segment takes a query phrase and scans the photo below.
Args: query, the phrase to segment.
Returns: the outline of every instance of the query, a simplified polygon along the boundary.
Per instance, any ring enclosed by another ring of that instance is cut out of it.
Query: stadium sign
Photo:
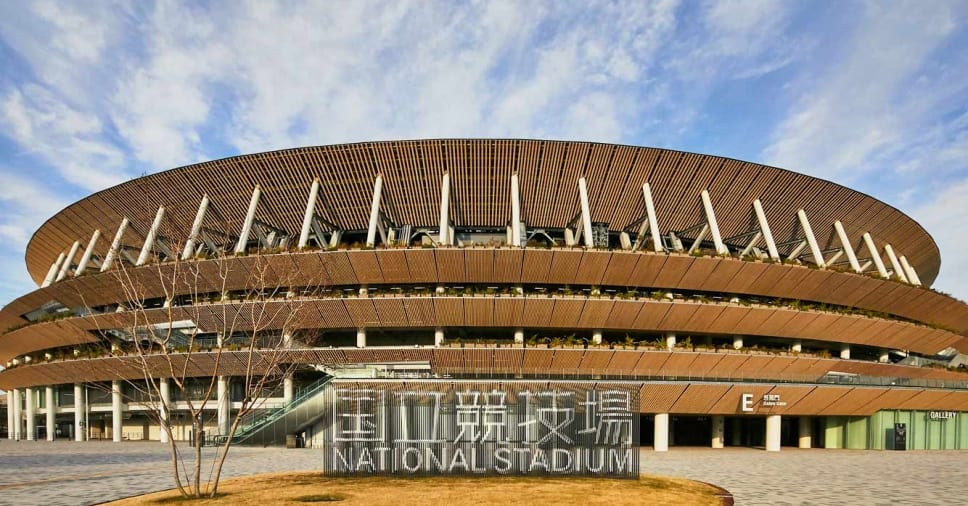
[[[410,384],[336,384],[332,390],[331,421],[327,429],[324,469],[331,473],[351,475],[400,474],[586,475],[637,478],[639,473],[639,388],[630,385],[521,383],[510,382],[487,384],[438,383]]]

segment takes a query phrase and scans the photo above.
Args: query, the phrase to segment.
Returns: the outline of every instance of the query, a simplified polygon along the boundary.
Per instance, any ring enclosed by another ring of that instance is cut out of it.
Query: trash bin
[[[287,434],[286,437],[286,448],[297,448],[297,436],[293,434]]]

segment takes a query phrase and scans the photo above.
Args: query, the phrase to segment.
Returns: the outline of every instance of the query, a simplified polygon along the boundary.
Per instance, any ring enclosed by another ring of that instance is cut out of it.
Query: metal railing
[[[326,387],[333,378],[332,376],[327,376],[299,388],[295,391],[292,401],[271,409],[261,409],[248,414],[241,420],[233,437],[233,443],[244,443],[253,438],[266,429],[270,428],[280,421],[284,419],[318,394],[324,391]],[[260,438],[264,444],[266,438]],[[272,437],[273,441],[277,438]]]

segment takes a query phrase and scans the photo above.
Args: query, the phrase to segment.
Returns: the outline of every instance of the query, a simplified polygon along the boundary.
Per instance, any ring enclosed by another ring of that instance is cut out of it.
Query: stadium
[[[241,377],[269,373],[250,357],[281,357],[286,377],[259,400],[263,421],[246,427],[240,442],[281,443],[298,434],[317,447],[326,428],[320,392],[330,380],[395,389],[500,382],[513,386],[557,383],[634,385],[640,444],[665,452],[678,446],[728,446],[875,449],[968,449],[968,304],[929,288],[940,272],[941,254],[929,233],[900,210],[847,187],[780,168],[704,154],[611,144],[532,140],[448,139],[380,142],[300,148],[228,158],[177,168],[129,181],[73,203],[39,227],[26,248],[26,267],[39,288],[10,302],[0,312],[0,387],[7,392],[6,437],[17,440],[166,440],[157,416],[170,420],[172,439],[190,439],[200,427],[210,435],[227,435],[232,414],[247,395]],[[155,339],[159,331],[185,339],[167,343],[164,356],[180,358],[183,373],[199,380],[174,389],[167,382],[164,364],[131,352],[138,342]],[[199,427],[186,415],[186,404],[217,377],[217,393]],[[162,415],[139,400],[137,383],[161,380]],[[240,339],[257,329],[261,335],[251,350]]]

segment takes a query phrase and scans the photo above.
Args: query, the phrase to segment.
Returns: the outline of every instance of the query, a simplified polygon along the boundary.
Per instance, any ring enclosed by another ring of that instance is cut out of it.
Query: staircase
[[[327,376],[299,390],[291,402],[279,408],[254,412],[243,418],[233,437],[233,444],[266,446],[276,444],[282,444],[286,442],[286,436],[299,432],[326,414],[328,386],[333,377]]]

